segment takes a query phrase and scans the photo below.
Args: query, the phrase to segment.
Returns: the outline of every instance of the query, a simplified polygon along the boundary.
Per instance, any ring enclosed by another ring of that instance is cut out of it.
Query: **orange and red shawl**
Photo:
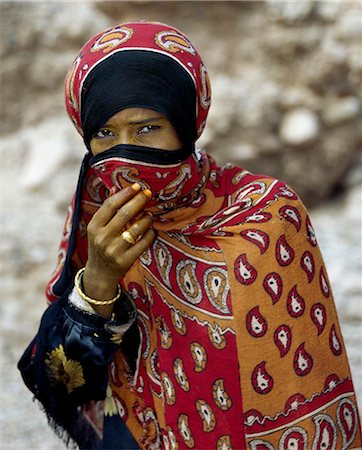
[[[350,449],[361,447],[359,420],[348,363],[327,274],[307,212],[296,194],[282,182],[269,177],[254,175],[235,166],[219,167],[204,154],[196,172],[192,172],[191,184],[205,177],[196,197],[157,217],[154,226],[158,236],[151,248],[134,265],[122,282],[135,301],[138,311],[138,327],[141,339],[135,373],[129,370],[126,356],[119,350],[109,368],[112,397],[105,402],[115,402],[118,411],[142,449],[250,449],[255,450],[288,449]],[[197,92],[197,128],[199,136],[204,126],[210,102],[209,84],[206,70],[195,48],[182,33],[163,24],[141,22],[117,26],[93,38],[82,50],[69,70],[66,82],[66,102],[69,115],[81,133],[80,112],[80,93],[84,79],[93,67],[114,52],[139,48],[166,54],[181,64],[194,80]],[[84,265],[87,258],[86,226],[101,202],[104,187],[92,169],[88,169],[78,191],[82,193],[82,200],[75,203],[76,230],[71,231],[73,212],[71,207],[60,249],[58,266],[48,286],[48,299],[53,300],[60,285],[72,282],[68,264],[70,256],[74,270]]]
[[[208,181],[198,197],[189,205],[162,215],[162,221],[155,221],[157,237],[152,247],[136,262],[122,282],[139,309],[138,326],[141,337],[136,373],[131,373],[125,356],[118,350],[110,367],[110,385],[118,411],[142,448],[195,449],[351,449],[361,446],[358,415],[348,363],[327,274],[309,217],[301,201],[287,185],[273,178],[254,175],[235,166],[218,167],[211,158],[203,155],[203,161],[194,177],[206,176]],[[75,247],[72,257],[73,264],[80,268],[86,261],[86,224],[99,205],[99,181],[89,169],[83,195]],[[66,224],[60,254],[66,255],[71,219]],[[61,268],[61,263],[49,286],[48,296]]]

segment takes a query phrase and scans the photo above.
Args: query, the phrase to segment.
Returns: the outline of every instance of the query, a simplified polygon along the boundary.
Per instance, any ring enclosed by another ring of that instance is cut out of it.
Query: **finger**
[[[152,244],[156,236],[155,232],[154,230],[150,228],[144,234],[140,240],[138,241],[132,246],[127,250],[127,256],[132,263],[129,267],[131,267],[136,260],[141,256],[143,252],[147,250]]]
[[[130,243],[123,237],[123,233],[121,234],[121,238],[126,242],[128,246],[132,245],[146,232],[151,225],[153,221],[153,216],[148,213],[144,215],[138,220],[129,226],[126,231],[127,231],[134,240],[135,242],[131,243]]]
[[[126,203],[139,192],[141,188],[139,184],[136,183],[131,186],[127,187],[108,197],[107,199],[99,209],[94,215],[92,219],[93,226],[97,227],[101,227],[106,225],[123,205]]]
[[[125,227],[127,229],[131,227],[133,223],[141,219],[142,216],[143,218],[144,212],[142,211],[137,214],[128,222],[127,223]],[[153,214],[150,212],[148,212],[148,214]]]
[[[118,190],[116,186],[114,186],[110,189],[109,193],[109,197],[112,196],[117,193]]]
[[[152,198],[152,194],[150,190],[143,190],[136,195],[132,198],[118,210],[116,214],[110,219],[107,225],[107,228],[110,234],[116,235],[120,233],[120,230],[126,226],[128,222],[135,218],[139,212],[143,210],[148,201]]]

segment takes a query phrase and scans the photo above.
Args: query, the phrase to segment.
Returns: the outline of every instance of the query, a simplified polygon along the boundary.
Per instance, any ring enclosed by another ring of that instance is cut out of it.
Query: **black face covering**
[[[116,157],[134,161],[160,165],[163,166],[178,164],[186,159],[190,154],[187,149],[173,150],[165,150],[157,148],[125,144],[120,144],[109,149],[94,156],[90,160],[90,165],[106,159]]]
[[[116,53],[97,65],[85,80],[82,91],[82,102],[81,117],[84,134],[84,140],[88,148],[90,141],[96,132],[116,113],[126,108],[137,107],[155,110],[168,119],[175,129],[188,155],[192,152],[196,138],[196,90],[190,75],[173,59],[160,53],[141,50],[128,50]]]

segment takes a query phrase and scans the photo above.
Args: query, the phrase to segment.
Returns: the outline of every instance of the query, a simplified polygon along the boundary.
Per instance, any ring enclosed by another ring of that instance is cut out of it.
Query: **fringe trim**
[[[93,449],[101,443],[101,439],[83,415],[80,410],[77,411],[77,415],[74,419],[72,429],[67,429],[62,425],[57,422],[45,408],[41,402],[35,397],[33,397],[33,402],[37,404],[39,408],[45,415],[50,427],[58,438],[63,441],[67,448],[70,450]]]

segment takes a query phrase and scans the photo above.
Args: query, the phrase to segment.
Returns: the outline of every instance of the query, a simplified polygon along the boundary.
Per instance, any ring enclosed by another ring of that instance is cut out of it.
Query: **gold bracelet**
[[[113,298],[109,300],[103,301],[93,299],[87,296],[82,290],[80,283],[81,278],[85,269],[83,266],[77,273],[75,277],[74,282],[76,289],[80,297],[85,300],[91,304],[92,304],[100,306],[104,306],[109,305],[114,303],[121,297],[122,291],[120,284],[118,284],[118,286],[117,295]]]

